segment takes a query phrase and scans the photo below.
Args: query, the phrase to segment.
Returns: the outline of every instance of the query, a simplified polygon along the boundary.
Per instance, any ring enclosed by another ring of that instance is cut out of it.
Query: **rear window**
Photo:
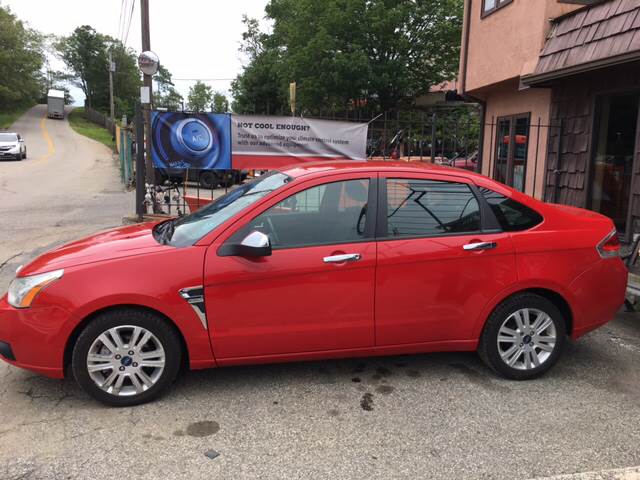
[[[479,189],[488,203],[503,230],[508,232],[528,230],[542,222],[543,217],[535,211],[528,207],[520,203],[488,189]]]

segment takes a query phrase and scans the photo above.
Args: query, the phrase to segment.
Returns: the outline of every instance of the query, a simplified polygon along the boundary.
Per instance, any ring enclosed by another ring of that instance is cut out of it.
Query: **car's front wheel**
[[[147,402],[155,398],[173,382],[179,370],[181,359],[181,344],[175,331],[164,319],[154,314],[143,310],[124,309],[110,311],[100,314],[91,321],[79,335],[74,347],[72,357],[72,370],[78,384],[92,397],[104,403],[115,406],[129,406]]]
[[[566,331],[565,320],[557,307],[548,299],[532,293],[522,293],[509,298],[497,307],[488,319],[479,343],[478,352],[480,356],[487,365],[502,376],[512,379],[523,380],[538,377],[551,368],[557,361],[565,341]]]

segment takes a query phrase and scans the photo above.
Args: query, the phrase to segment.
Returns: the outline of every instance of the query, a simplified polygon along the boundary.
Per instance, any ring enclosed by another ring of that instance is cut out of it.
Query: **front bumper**
[[[26,309],[16,309],[7,303],[7,295],[0,298],[0,359],[14,365],[49,377],[58,378],[64,377],[64,352],[68,334],[66,326],[70,314],[59,306],[36,306]]]

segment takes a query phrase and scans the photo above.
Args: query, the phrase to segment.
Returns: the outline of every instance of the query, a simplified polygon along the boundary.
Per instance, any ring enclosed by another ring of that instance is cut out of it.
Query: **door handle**
[[[353,253],[351,254],[344,254],[329,256],[323,258],[324,263],[336,263],[353,262],[357,261],[361,259],[361,255],[357,253]]]
[[[477,243],[472,243],[464,245],[463,248],[466,251],[482,250],[486,250],[493,249],[497,247],[497,244],[494,242],[475,242]]]

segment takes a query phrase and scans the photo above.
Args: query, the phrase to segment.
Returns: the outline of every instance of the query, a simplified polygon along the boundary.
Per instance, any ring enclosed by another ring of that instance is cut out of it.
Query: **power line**
[[[231,81],[236,79],[234,78],[172,78],[173,81],[201,81],[205,82],[220,81]]]
[[[123,13],[125,4],[125,0],[122,0],[121,5],[120,14],[118,24],[117,36],[118,40],[121,40],[122,26]]]
[[[127,43],[130,27],[131,27],[132,19],[134,11],[135,4],[135,0],[132,0],[128,24],[126,30],[126,35],[125,33],[123,44],[125,48]]]

